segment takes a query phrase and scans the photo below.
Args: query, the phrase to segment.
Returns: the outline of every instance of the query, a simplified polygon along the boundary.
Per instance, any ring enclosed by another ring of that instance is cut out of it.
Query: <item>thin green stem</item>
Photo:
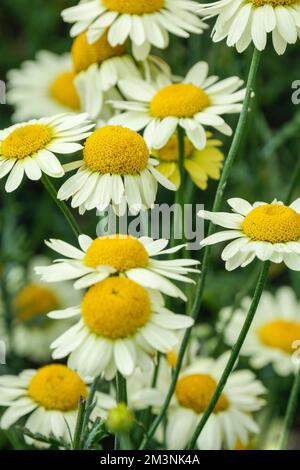
[[[247,82],[245,97],[242,110],[239,119],[234,137],[226,160],[223,169],[217,190],[213,206],[213,212],[219,211],[222,203],[225,189],[229,176],[230,171],[238,152],[246,127],[247,119],[251,97],[258,69],[261,53],[256,49],[254,49]],[[141,450],[145,449],[162,421],[171,401],[179,375],[182,364],[191,333],[191,328],[185,334],[182,342],[172,379],[171,384],[166,397],[159,414],[152,424],[147,437],[145,437],[140,447]],[[197,284],[195,299],[190,314],[192,318],[196,319],[198,315],[202,302],[203,295],[209,267],[210,247],[206,246],[204,250],[201,275]],[[208,233],[209,236],[214,233],[214,225],[210,222]]]
[[[178,164],[180,176],[180,185],[176,192],[175,197],[175,209],[174,218],[171,236],[172,238],[171,242],[171,246],[176,246],[176,237],[180,233],[182,233],[182,238],[184,238],[184,180],[185,172],[184,168],[185,150],[185,146],[184,142],[185,134],[184,129],[178,126],[177,132],[178,142]]]
[[[117,371],[116,380],[116,385],[117,403],[125,403],[127,406],[127,388],[126,379],[118,372]],[[120,450],[122,446],[121,443],[122,441],[121,436],[116,433],[115,436],[115,447],[114,445],[115,450]]]
[[[241,349],[245,340],[254,318],[262,294],[266,283],[270,266],[270,262],[268,261],[263,263],[254,294],[248,313],[241,331],[237,340],[233,347],[228,361],[214,393],[199,423],[194,432],[187,449],[194,449],[199,436],[210,416],[213,412],[227,382],[228,378],[234,367],[239,355]]]
[[[81,448],[81,440],[83,428],[84,419],[86,407],[86,403],[85,399],[81,396],[80,400],[77,418],[74,436],[73,443],[73,450],[80,450]]]
[[[299,184],[300,178],[300,159],[299,157],[295,168],[296,169],[294,169],[292,178],[291,183],[288,190],[286,197],[286,204],[290,204],[292,201],[293,195],[296,188]]]
[[[293,425],[295,414],[297,409],[298,401],[300,393],[300,369],[299,367],[295,376],[290,396],[288,402],[287,408],[285,416],[282,430],[280,435],[278,448],[281,450],[285,450],[289,435],[289,433]]]
[[[51,181],[47,175],[43,174],[42,178],[42,182],[52,198],[59,208],[63,214],[65,218],[69,224],[72,230],[76,237],[76,238],[81,234],[81,230],[74,217],[70,210],[64,201],[60,201],[57,197],[57,192],[54,186]]]

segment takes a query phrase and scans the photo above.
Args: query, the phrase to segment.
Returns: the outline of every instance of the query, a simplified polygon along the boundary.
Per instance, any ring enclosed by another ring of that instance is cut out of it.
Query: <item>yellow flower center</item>
[[[32,156],[40,150],[42,150],[52,140],[52,131],[48,126],[41,124],[29,124],[17,128],[6,137],[0,145],[0,152],[3,157],[17,159],[23,159],[29,156]]]
[[[91,287],[86,294],[83,300],[82,307],[82,313],[85,324],[98,336],[114,340],[121,338],[126,338],[132,336],[142,327],[146,324],[150,317],[151,313],[150,299],[146,290],[138,284],[126,278],[115,277],[111,277]]]
[[[300,236],[300,216],[296,211],[289,207],[277,204],[264,204],[266,205],[259,206],[250,211],[250,212],[245,218],[242,224],[242,230],[252,240],[269,242],[273,244],[299,240]]]
[[[287,6],[292,5],[296,3],[298,3],[299,0],[247,0],[249,1],[256,7],[261,7],[265,5],[271,5],[272,7],[283,6]]]
[[[88,249],[85,256],[85,265],[94,268],[101,265],[106,265],[111,266],[119,272],[124,272],[130,269],[148,266],[149,257],[147,252],[142,243],[133,237],[124,235],[112,235],[107,237],[100,237],[94,240]]]
[[[31,398],[41,406],[48,410],[68,411],[75,410],[78,406],[80,397],[86,398],[87,394],[87,390],[86,386],[78,374],[64,365],[54,364],[40,368],[33,377],[29,385],[28,393]]]
[[[151,101],[150,108],[150,112],[152,116],[157,118],[174,117],[183,118],[191,117],[203,110],[209,105],[210,101],[208,95],[200,88],[192,84],[172,84],[158,91]]]
[[[86,33],[82,33],[81,35],[77,36],[73,43],[71,51],[74,69],[78,73],[87,69],[91,65],[95,63],[100,63],[112,57],[121,55],[125,52],[126,44],[115,46],[117,47],[112,47],[109,43],[107,39],[107,33],[104,33],[94,44],[89,44],[87,38]]]
[[[279,319],[266,324],[262,327],[258,331],[261,341],[266,345],[270,347],[282,350],[290,354],[293,350],[292,347],[292,343],[296,340],[300,339],[300,324],[289,320]]]
[[[80,111],[80,98],[74,83],[74,80],[76,76],[74,72],[64,72],[57,76],[50,86],[50,94],[56,101],[72,110],[76,111]]]
[[[197,374],[195,375],[191,375],[185,376],[179,379],[176,386],[176,396],[179,403],[182,407],[188,408],[193,410],[200,415],[207,407],[216,389],[216,383],[213,378],[206,374]],[[219,399],[213,413],[224,411],[228,408],[229,404],[228,400],[225,394],[222,394]]]
[[[53,291],[46,287],[40,285],[34,284],[29,284],[20,291],[16,297],[15,302],[15,306],[17,318],[23,321],[31,319],[40,315],[45,315],[51,311],[59,308],[59,302]]]
[[[149,157],[149,150],[143,138],[136,132],[120,126],[108,126],[95,130],[86,141],[83,153],[86,165],[92,170],[104,174],[108,173],[124,175],[131,175],[138,174],[146,168]]]
[[[178,139],[176,133],[170,139],[165,146],[158,150],[153,150],[153,155],[162,161],[167,162],[177,162],[179,158]],[[185,135],[184,142],[185,153],[185,158],[189,158],[193,152],[194,148],[192,144]]]
[[[102,2],[106,8],[112,11],[116,11],[116,12],[124,14],[141,15],[155,12],[161,10],[164,5],[164,0],[102,0]]]

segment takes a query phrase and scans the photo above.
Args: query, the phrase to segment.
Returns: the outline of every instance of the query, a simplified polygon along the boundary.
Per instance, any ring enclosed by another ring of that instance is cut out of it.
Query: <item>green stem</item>
[[[300,178],[300,159],[299,157],[295,168],[293,172],[292,180],[286,196],[286,204],[290,204],[292,201],[293,195],[296,188],[299,184]]]
[[[177,130],[178,142],[178,164],[180,176],[180,185],[176,192],[175,197],[175,209],[173,226],[171,235],[172,239],[171,246],[176,246],[176,234],[182,233],[182,240],[185,236],[184,229],[184,177],[185,173],[184,166],[185,152],[185,148],[184,141],[185,133],[184,129],[178,126]]]
[[[64,201],[60,201],[57,197],[57,192],[54,186],[51,181],[47,175],[43,174],[42,178],[42,182],[52,198],[59,208],[63,214],[65,218],[69,224],[72,230],[76,237],[76,238],[81,234],[81,230],[74,217],[70,210]]]
[[[81,396],[80,400],[77,418],[74,436],[73,443],[73,450],[80,450],[81,448],[81,441],[83,426],[86,407],[86,403],[85,399]]]
[[[263,263],[254,294],[248,313],[241,331],[237,340],[232,349],[231,354],[215,391],[194,433],[188,446],[188,449],[194,449],[199,436],[210,416],[213,412],[227,382],[228,378],[234,367],[238,358],[241,349],[245,340],[254,318],[262,294],[266,283],[271,262],[267,261]]]
[[[213,206],[213,212],[219,211],[223,200],[224,191],[228,180],[230,171],[235,159],[246,128],[247,119],[251,97],[258,69],[260,58],[260,52],[256,49],[254,49],[253,55],[249,72],[246,89],[245,97],[242,110],[238,122],[235,134],[226,160],[223,169],[217,190]],[[152,424],[149,430],[147,439],[145,436],[139,450],[145,449],[162,421],[171,401],[179,375],[182,364],[191,333],[191,328],[185,333],[179,353],[171,384],[164,403],[159,414]],[[209,267],[210,247],[206,246],[204,249],[204,253],[202,265],[202,271],[196,289],[196,296],[191,311],[191,317],[195,319],[197,318],[202,302],[203,294]],[[214,225],[210,222],[208,233],[209,236],[215,232]]]
[[[116,380],[116,385],[117,403],[125,403],[127,406],[127,388],[126,379],[118,372],[117,371]],[[120,450],[122,447],[121,443],[122,441],[121,436],[116,433],[115,436],[115,447],[114,445],[115,450]]]
[[[300,369],[299,367],[295,376],[290,396],[288,402],[287,408],[282,429],[279,440],[279,444],[278,448],[281,450],[284,450],[288,441],[289,433],[292,427],[298,403],[299,396],[300,392]]]

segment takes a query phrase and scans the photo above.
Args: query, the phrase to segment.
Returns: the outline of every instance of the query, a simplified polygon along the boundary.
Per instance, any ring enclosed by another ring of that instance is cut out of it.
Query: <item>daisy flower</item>
[[[296,43],[300,32],[300,23],[299,18],[300,4],[299,0],[220,0],[212,3],[202,4],[199,7],[199,13],[204,16],[210,17],[218,17],[212,33],[213,41],[218,42],[227,38],[227,46],[235,46],[238,52],[242,52],[253,42],[256,48],[261,51],[266,48],[268,34],[272,32],[272,37],[273,45],[277,53],[281,55],[285,52],[287,45]]]
[[[51,364],[36,370],[25,370],[16,376],[10,375],[4,375],[0,377],[0,405],[7,408],[1,418],[0,425],[2,429],[7,429],[26,415],[25,427],[32,433],[39,433],[47,438],[53,436],[57,439],[63,439],[67,444],[71,443],[70,433],[73,438],[76,424],[80,398],[86,398],[88,394],[88,387],[78,374],[62,364]],[[92,421],[98,416],[105,418],[109,409],[115,406],[115,399],[97,391],[95,395],[96,405],[91,416]],[[25,435],[25,441],[38,447],[47,447],[47,444],[39,442]]]
[[[24,174],[31,180],[39,180],[42,176],[43,172],[52,177],[57,178],[64,176],[64,169],[55,154],[70,154],[83,148],[78,142],[90,135],[89,131],[94,125],[87,121],[87,115],[83,113],[75,116],[66,114],[55,115],[50,118],[42,118],[38,120],[32,120],[25,123],[16,124],[10,127],[0,131],[0,179],[9,174],[6,182],[5,189],[7,192],[11,192],[18,188],[22,181]]]
[[[45,283],[40,281],[34,272],[34,266],[39,265],[45,267],[51,263],[47,258],[41,257],[35,257],[30,264],[28,272],[27,281],[15,295],[13,299],[13,308],[15,315],[12,325],[12,348],[19,356],[28,358],[33,361],[38,363],[45,362],[51,359],[50,345],[58,335],[62,334],[70,325],[70,321],[58,323],[46,317],[49,312],[59,308],[67,308],[72,305],[70,299],[80,302],[81,296],[76,290],[75,294],[71,282],[55,282],[50,286]]]
[[[14,121],[21,121],[34,118],[48,117],[62,113],[80,112],[81,107],[80,103],[80,99],[74,83],[75,73],[72,69],[72,64],[70,54],[59,55],[48,51],[41,51],[37,53],[35,60],[24,62],[19,69],[15,69],[8,72],[8,83],[7,102],[15,107],[15,111],[13,115]]]
[[[224,156],[222,152],[218,148],[223,144],[218,140],[211,139],[211,134],[208,134],[208,139],[206,143],[206,147],[202,150],[197,150],[186,136],[184,140],[185,156],[184,165],[185,169],[196,186],[203,190],[207,190],[208,177],[217,180],[220,178],[220,173]],[[179,159],[178,139],[175,133],[170,139],[165,146],[158,150],[153,150],[153,156],[160,162],[156,169],[172,182],[178,189],[181,183],[181,179],[178,161]]]
[[[197,441],[197,447],[201,450],[219,450],[223,448],[233,448],[239,439],[244,446],[248,443],[249,435],[257,433],[259,429],[251,414],[262,408],[264,402],[260,395],[265,394],[265,389],[250,370],[240,370],[232,372],[213,412],[202,431]],[[228,359],[230,353],[225,353],[217,359],[207,358],[195,358],[190,366],[184,368],[181,373],[177,382],[175,392],[169,408],[165,433],[167,449],[174,450],[180,450],[185,448],[210,401],[214,393]],[[133,396],[137,407],[140,401],[144,407],[148,403],[154,407],[153,411],[157,414],[165,398],[166,391],[170,386],[172,378],[171,370],[163,359],[161,360],[156,389],[150,393],[151,389],[139,390]],[[163,440],[163,429],[159,428],[156,437],[159,441]],[[160,406],[156,406],[159,400],[158,392],[160,396]]]
[[[270,364],[272,365],[276,373],[281,376],[286,376],[296,371],[296,368],[291,357],[294,351],[293,344],[295,341],[300,339],[300,303],[297,299],[293,290],[289,287],[280,287],[274,295],[268,292],[264,292],[259,305],[256,316],[248,334],[242,349],[241,354],[250,358],[250,363],[253,368],[260,369]],[[231,346],[234,345],[245,320],[248,309],[251,303],[251,299],[244,297],[240,307],[235,312],[229,307],[221,310],[219,327],[221,331],[225,322],[229,320],[226,327],[224,337],[226,343]]]
[[[74,37],[87,30],[88,42],[93,43],[108,29],[108,41],[111,46],[123,45],[129,37],[132,42],[132,50],[134,57],[138,60],[144,60],[149,54],[152,45],[164,50],[169,44],[169,33],[185,38],[189,37],[190,33],[201,34],[207,25],[197,17],[198,3],[188,0],[138,0],[93,0],[81,2],[76,6],[63,10],[62,15],[65,22],[73,24],[70,36]]]
[[[175,186],[159,173],[154,167],[157,163],[155,159],[150,157],[150,152],[143,138],[136,132],[121,126],[105,126],[93,132],[91,136],[86,140],[83,152],[83,160],[77,162],[78,172],[66,181],[58,192],[58,198],[62,200],[72,198],[71,204],[73,208],[78,207],[82,214],[86,210],[97,209],[101,211],[105,210],[111,202],[117,214],[124,211],[124,204],[128,204],[130,211],[136,215],[141,209],[147,209],[153,206],[156,197],[158,181],[169,190],[176,190]]]
[[[191,69],[181,83],[172,83],[169,77],[161,75],[155,82],[149,83],[135,78],[120,80],[119,85],[121,91],[129,101],[117,102],[113,103],[116,109],[127,111],[112,118],[110,122],[114,124],[125,125],[137,131],[144,129],[144,136],[150,148],[158,149],[164,146],[172,136],[178,126],[183,128],[192,144],[199,150],[205,149],[207,138],[205,128],[209,126],[226,135],[232,135],[232,130],[225,122],[221,115],[240,112],[246,89],[239,89],[244,82],[237,77],[233,77],[219,81],[217,76],[208,76],[208,64],[204,62],[198,62]]]
[[[123,277],[111,277],[90,287],[83,299],[81,305],[64,310],[56,311],[49,314],[50,318],[60,319],[80,316],[79,322],[50,345],[53,350],[53,358],[58,359],[70,354],[68,363],[71,368],[76,370],[84,377],[94,377],[103,373],[108,381],[115,376],[117,369],[123,376],[130,376],[137,367],[148,369],[158,350],[165,353],[172,349],[179,340],[172,330],[189,328],[193,323],[192,319],[185,315],[177,315],[166,309],[162,295],[157,291],[145,288],[130,279]]]
[[[111,274],[125,276],[147,288],[157,289],[166,294],[186,300],[185,294],[168,279],[184,282],[194,282],[185,275],[189,273],[199,273],[197,269],[191,268],[200,262],[191,259],[163,260],[154,259],[157,256],[168,255],[179,251],[184,245],[166,249],[169,240],[162,239],[154,240],[148,237],[137,238],[127,235],[114,235],[99,237],[94,240],[86,235],[79,235],[78,240],[80,249],[60,240],[53,239],[45,244],[66,258],[56,260],[53,265],[36,267],[36,273],[40,275],[45,282],[54,282],[73,279],[78,279],[73,286],[77,289],[86,288],[110,276]]]
[[[235,213],[200,211],[197,215],[227,229],[207,237],[201,242],[202,246],[211,245],[228,240],[232,240],[222,252],[222,258],[226,263],[226,270],[233,270],[240,266],[244,267],[251,263],[256,257],[262,261],[270,260],[274,263],[284,262],[289,269],[300,271],[300,197],[289,206],[275,200],[270,204],[263,202],[257,202],[252,205],[244,199],[234,198],[227,201]]]
[[[129,76],[133,76],[140,77],[140,73],[132,58],[126,54],[125,45],[120,45],[113,48],[107,41],[106,31],[94,44],[88,44],[86,33],[80,34],[73,42],[71,51],[73,67],[76,74],[75,85],[79,95],[82,107],[94,121],[97,121],[98,126],[103,125],[114,113],[112,106],[108,102],[108,101],[122,98],[115,87],[119,79]]]

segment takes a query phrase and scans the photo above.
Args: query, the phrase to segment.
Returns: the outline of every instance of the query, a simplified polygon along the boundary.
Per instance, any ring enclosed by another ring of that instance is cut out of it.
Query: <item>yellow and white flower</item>
[[[206,147],[202,150],[197,150],[186,136],[185,139],[185,156],[184,165],[185,169],[196,186],[203,190],[207,190],[208,180],[210,178],[217,180],[220,178],[220,174],[224,158],[224,154],[217,148],[222,145],[221,141],[210,138],[212,134],[208,134],[208,139],[206,143]],[[181,185],[181,178],[179,166],[179,158],[178,139],[175,133],[170,139],[165,146],[158,150],[153,150],[153,156],[160,162],[156,169],[178,187]]]
[[[27,358],[35,362],[40,363],[45,362],[51,359],[51,355],[50,344],[71,325],[71,321],[57,323],[46,316],[49,312],[59,308],[67,308],[76,301],[80,302],[81,296],[78,291],[74,292],[71,282],[54,282],[51,286],[39,280],[34,273],[34,268],[36,265],[45,267],[50,265],[50,260],[43,257],[35,257],[30,264],[28,272],[27,281],[15,295],[13,301],[13,307],[15,315],[11,332],[12,348],[19,356]]]
[[[225,114],[237,113],[241,111],[245,90],[240,88],[244,82],[237,77],[233,77],[219,81],[217,76],[208,76],[208,64],[204,62],[198,62],[191,69],[181,83],[172,83],[169,77],[160,75],[155,82],[149,83],[135,78],[120,80],[119,87],[121,91],[129,101],[113,102],[114,108],[126,111],[109,120],[113,124],[125,125],[137,131],[144,129],[144,137],[150,148],[158,149],[164,146],[174,133],[178,125],[184,129],[189,139],[196,148],[200,150],[205,149],[207,138],[205,130],[207,126],[212,127],[226,135],[231,135],[232,131],[221,116]]]
[[[159,290],[165,294],[186,300],[185,294],[168,279],[184,282],[193,282],[186,274],[200,272],[192,267],[200,263],[191,259],[158,260],[153,257],[175,253],[185,246],[182,245],[167,249],[168,240],[162,239],[154,240],[148,237],[136,238],[132,236],[120,235],[115,235],[99,237],[94,240],[86,235],[79,235],[78,240],[80,249],[60,240],[51,240],[45,243],[52,249],[66,258],[56,260],[53,265],[37,267],[36,272],[42,276],[44,282],[54,282],[73,279],[78,279],[73,286],[77,289],[85,288],[103,280],[113,274],[127,277],[145,287]]]
[[[6,182],[5,189],[7,192],[11,192],[18,188],[22,181],[24,174],[31,180],[39,180],[44,173],[54,178],[58,178],[64,176],[64,169],[55,154],[70,154],[82,149],[82,145],[77,143],[87,137],[91,134],[90,129],[95,126],[87,120],[87,115],[83,113],[78,115],[64,114],[57,115],[47,118],[42,118],[38,120],[32,120],[24,123],[16,124],[4,130],[0,131],[0,179],[9,174]]]
[[[79,207],[80,213],[84,213],[87,210],[97,209],[103,212],[111,202],[117,214],[124,211],[127,203],[131,213],[137,214],[140,210],[152,207],[156,197],[158,182],[170,190],[176,190],[175,186],[154,168],[158,161],[150,157],[150,152],[143,138],[136,132],[121,126],[105,126],[93,132],[91,136],[86,140],[83,152],[83,159],[72,164],[72,168],[79,168],[78,172],[66,181],[58,192],[58,199],[66,200],[72,197],[71,207]]]
[[[78,374],[62,364],[51,364],[36,370],[24,370],[18,375],[1,375],[0,380],[0,405],[7,408],[3,414],[0,423],[1,429],[8,429],[26,415],[25,427],[33,434],[39,433],[48,438],[52,435],[57,439],[61,439],[69,445],[74,434],[79,406],[80,397],[86,398],[88,394],[88,387]],[[98,416],[105,418],[109,409],[115,406],[115,400],[100,392],[96,392],[95,397],[96,405],[91,416],[92,421]],[[38,447],[47,447],[47,445],[25,435],[25,441]]]
[[[242,349],[241,354],[249,357],[251,366],[257,370],[271,364],[278,375],[286,376],[297,371],[291,355],[295,352],[293,343],[300,340],[300,302],[296,297],[294,291],[289,287],[280,287],[273,296],[270,292],[264,292],[258,307],[257,312]],[[234,345],[245,320],[251,302],[251,298],[244,298],[241,303],[241,307],[234,311],[229,307],[223,309],[220,313],[220,320],[219,329],[223,331],[223,325],[227,320],[224,336],[225,342],[230,346]]]
[[[15,107],[15,111],[13,115],[14,121],[21,121],[34,118],[48,117],[62,113],[79,113],[81,108],[80,99],[74,83],[75,73],[72,69],[72,64],[70,54],[59,55],[48,51],[39,51],[34,60],[24,62],[19,69],[10,70],[8,74],[8,83],[7,102]]]
[[[240,266],[245,267],[256,258],[262,261],[270,260],[274,263],[284,262],[289,269],[300,271],[300,197],[289,206],[285,206],[282,202],[275,200],[270,204],[263,202],[257,202],[252,205],[242,198],[233,198],[227,201],[235,213],[202,211],[198,212],[199,216],[227,229],[207,237],[201,242],[202,246],[211,245],[225,241],[232,240],[222,252],[222,258],[226,263],[226,270],[233,270]]]
[[[219,450],[223,448],[233,448],[238,438],[245,446],[248,442],[249,435],[259,432],[258,426],[251,415],[260,409],[265,402],[260,396],[265,393],[265,389],[250,370],[240,370],[232,372],[213,412],[207,422],[197,441],[197,447],[201,450]],[[175,450],[180,450],[185,448],[210,401],[214,393],[228,359],[229,355],[225,353],[217,359],[207,358],[195,358],[191,365],[183,369],[177,382],[175,392],[170,405],[167,417],[166,434],[166,444],[168,449]],[[150,405],[154,406],[154,412],[159,412],[159,400],[158,391],[160,395],[160,406],[164,402],[166,393],[170,385],[172,378],[171,371],[162,360],[162,368],[159,374],[156,390],[147,389],[134,393],[134,403],[138,406],[139,401],[145,406],[148,398]],[[162,429],[158,429],[156,437],[160,441],[162,437]]]
[[[196,2],[188,0],[138,0],[93,0],[89,0],[80,3],[76,6],[63,10],[62,15],[65,22],[74,24],[70,31],[73,38],[86,30],[89,43],[93,43],[108,29],[108,40],[111,46],[123,45],[129,37],[132,42],[132,52],[137,60],[144,60],[149,54],[152,45],[164,50],[169,44],[169,33],[186,38],[192,33],[201,34],[207,25],[196,15],[199,6]]]
[[[300,6],[300,0],[219,0],[211,3],[201,4],[199,7],[199,12],[202,16],[213,17],[217,17],[212,34],[213,41],[218,42],[227,38],[227,46],[235,46],[238,52],[242,52],[253,42],[256,48],[261,51],[266,48],[268,34],[272,32],[272,37],[273,45],[276,51],[280,55],[284,53],[288,44],[295,44],[300,34],[300,22],[299,18]]]
[[[177,315],[166,309],[162,295],[157,291],[150,289],[146,289],[130,279],[123,277],[111,277],[90,287],[79,306],[50,313],[50,318],[61,319],[80,316],[79,322],[56,340],[52,345],[54,359],[58,359],[69,355],[68,363],[71,368],[77,370],[82,377],[94,377],[103,373],[108,380],[115,376],[117,370],[125,376],[130,376],[137,367],[148,370],[158,351],[165,353],[171,350],[179,341],[173,330],[185,329],[193,325],[193,320],[185,315]]]

